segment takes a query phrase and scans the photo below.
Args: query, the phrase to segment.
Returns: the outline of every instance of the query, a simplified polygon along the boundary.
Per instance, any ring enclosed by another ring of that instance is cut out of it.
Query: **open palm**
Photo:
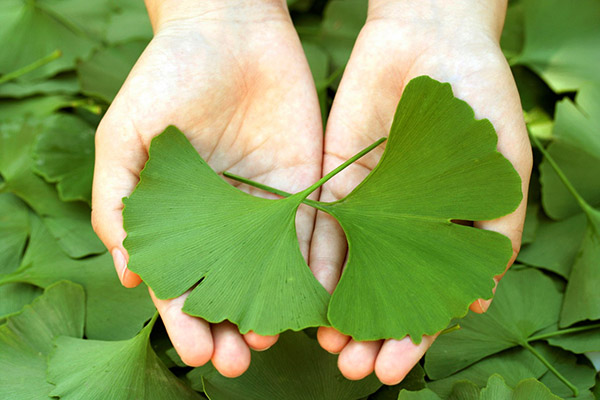
[[[221,9],[190,21],[178,20],[162,24],[151,42],[138,61],[98,128],[96,143],[96,160],[93,193],[93,227],[113,255],[118,273],[124,286],[133,287],[140,283],[140,278],[126,268],[128,256],[121,243],[126,235],[122,225],[122,199],[133,191],[146,160],[151,139],[171,124],[182,130],[203,158],[219,173],[227,171],[291,192],[298,192],[320,178],[322,155],[322,132],[319,108],[313,81],[302,48],[285,7],[245,8],[240,5],[236,11]],[[249,347],[260,350],[268,347],[276,341],[277,337],[261,337],[251,332],[243,336],[228,322],[213,325],[183,313],[181,309],[186,295],[168,300],[154,299],[174,346],[185,363],[195,367],[210,360],[223,375],[232,377],[244,373],[250,362]],[[307,257],[315,213],[309,207],[301,206],[296,221],[301,250]],[[256,195],[266,195],[261,190]]]
[[[522,178],[523,193],[527,193],[528,181],[531,168],[531,153],[523,119],[518,93],[509,68],[499,48],[498,40],[501,29],[485,29],[478,25],[461,22],[461,26],[448,26],[442,21],[452,22],[452,15],[427,14],[414,16],[415,8],[401,6],[379,10],[370,6],[369,19],[359,35],[336,96],[327,125],[323,173],[326,173],[360,149],[388,134],[397,104],[405,86],[411,79],[421,75],[428,75],[440,81],[451,83],[456,96],[468,102],[474,109],[477,118],[488,118],[497,130],[499,137],[498,148],[513,164]],[[398,383],[420,359],[436,337],[425,337],[419,346],[414,344],[409,339],[366,342],[357,342],[331,328],[320,328],[318,335],[321,346],[330,352],[339,353],[338,366],[348,379],[361,379],[374,371],[382,382],[389,385]],[[310,265],[316,277],[330,292],[334,290],[342,271],[347,249],[344,233],[332,217],[319,212],[311,245]],[[343,198],[374,168],[382,153],[381,147],[351,166],[322,187],[320,201],[333,201]],[[473,224],[479,228],[498,231],[511,239],[514,251],[512,262],[518,253],[524,219],[526,198],[513,214],[493,221],[477,221]],[[484,312],[489,303],[480,299],[470,307],[474,312]]]

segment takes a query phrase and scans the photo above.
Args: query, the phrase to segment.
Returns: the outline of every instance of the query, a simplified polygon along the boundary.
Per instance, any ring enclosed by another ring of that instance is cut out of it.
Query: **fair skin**
[[[121,198],[131,193],[146,160],[149,141],[170,123],[179,127],[216,172],[228,171],[289,192],[299,191],[389,131],[393,114],[407,81],[424,74],[451,83],[456,96],[472,104],[477,118],[489,118],[499,135],[498,149],[511,161],[521,176],[525,194],[532,162],[517,90],[498,43],[507,1],[370,0],[368,19],[357,41],[343,77],[328,120],[324,145],[317,99],[312,78],[284,2],[263,0],[233,2],[146,0],[155,33],[155,37],[138,62],[98,128],[93,200],[93,219],[95,230],[114,256],[116,269],[124,286],[133,287],[140,283],[139,277],[126,268],[128,256],[122,245],[123,238]],[[278,338],[239,333],[231,323],[211,324],[180,311],[186,296],[169,300],[154,300],[173,343],[184,362],[195,367],[210,360],[224,376],[238,376],[246,370],[250,361],[250,349],[268,349]],[[361,379],[374,371],[383,383],[394,384],[402,380],[435,339],[426,336],[419,346],[406,339],[359,343],[331,328],[319,328],[318,338],[322,348],[339,355],[338,366],[348,379]],[[346,253],[346,240],[335,220],[324,214],[302,206],[297,219],[299,242],[313,272],[326,289],[332,292],[341,274]],[[324,185],[319,200],[330,201],[345,197],[377,163],[382,151],[377,149]],[[515,258],[518,251],[525,212],[525,202],[511,215],[492,221],[475,221],[477,227],[501,232],[512,240]],[[470,308],[483,313],[490,302],[477,301]],[[241,187],[256,195],[266,194]]]

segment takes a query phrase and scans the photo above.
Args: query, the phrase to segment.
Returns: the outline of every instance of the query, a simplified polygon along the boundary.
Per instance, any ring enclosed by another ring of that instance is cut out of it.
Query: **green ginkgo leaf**
[[[224,377],[209,364],[193,370],[188,376],[193,388],[204,391],[212,400],[261,400],[265,399],[276,400],[327,400],[334,399],[353,400],[362,399],[382,385],[373,374],[359,381],[350,381],[343,377],[337,365],[337,357],[323,350],[314,339],[309,338],[304,332],[286,332],[281,335],[277,343],[270,350],[252,353],[252,362],[248,370],[241,376],[233,379]]]
[[[78,0],[34,0],[30,1],[12,0],[5,0],[0,3],[0,43],[0,73],[6,73],[15,70],[43,57],[57,49],[62,52],[62,56],[58,59],[39,68],[27,75],[27,79],[45,77],[50,76],[58,72],[74,68],[76,59],[87,56],[98,43],[94,36],[100,32],[106,24],[108,16],[107,0],[84,3]]]
[[[54,187],[33,172],[33,160],[31,156],[32,148],[37,136],[44,128],[47,121],[43,120],[25,119],[19,119],[3,121],[0,125],[0,174],[4,180],[4,190],[15,194],[28,204],[43,219],[44,223],[61,248],[71,257],[78,257],[105,252],[105,248],[93,231],[90,222],[90,207],[82,202],[74,202],[66,203],[61,201]]]
[[[10,193],[2,193],[0,196],[0,274],[14,271],[18,267],[30,231],[29,222],[29,211],[26,205],[17,197]]]
[[[171,373],[157,357],[150,344],[150,335],[156,316],[138,335],[131,339],[122,341],[103,341],[76,339],[72,337],[62,336],[55,340],[56,347],[48,360],[48,381],[57,386],[49,394],[65,400],[103,400],[107,399],[116,400],[201,400],[200,396]]]
[[[522,198],[520,178],[510,163],[496,150],[497,136],[490,122],[486,120],[476,120],[468,104],[454,97],[450,86],[424,76],[412,80],[406,87],[397,109],[384,154],[376,167],[362,183],[343,200],[320,206],[336,218],[346,233],[349,250],[347,264],[330,302],[328,316],[332,326],[358,340],[411,337],[414,342],[420,342],[422,335],[435,333],[445,328],[451,319],[465,315],[470,304],[478,298],[491,298],[494,285],[493,277],[503,272],[512,254],[511,241],[499,233],[456,224],[452,220],[489,220],[508,214],[516,208]]]
[[[580,0],[576,3],[571,3],[560,0],[526,0],[521,2],[524,8],[524,42],[523,53],[510,61],[526,65],[531,68],[543,78],[554,91],[561,92],[578,89],[585,83],[591,81],[600,82],[600,72],[597,66],[600,62],[600,4],[595,0]]]
[[[132,290],[125,288],[120,284],[114,269],[111,257],[108,253],[75,261],[63,253],[44,225],[37,216],[31,215],[32,231],[28,246],[20,267],[14,272],[0,278],[0,283],[26,283],[45,288],[57,281],[66,279],[82,285],[86,291],[86,337],[96,339],[118,340],[132,337],[155,311],[144,284]]]
[[[329,295],[313,276],[300,251],[295,229],[295,217],[298,206],[317,185],[286,199],[272,200],[251,196],[228,184],[211,169],[181,132],[174,127],[170,127],[152,140],[149,152],[149,159],[140,175],[140,181],[131,196],[124,200],[124,224],[127,234],[124,244],[130,255],[128,267],[148,284],[160,299],[174,298],[193,288],[183,307],[184,312],[212,322],[229,320],[237,324],[242,334],[252,330],[260,334],[275,334],[288,329],[298,330],[311,326],[327,325],[326,312]]]
[[[13,283],[0,286],[0,324],[4,322],[4,319],[21,311],[21,310],[25,305],[29,304],[43,292],[39,287],[23,283]]]
[[[46,359],[52,349],[54,337],[62,336],[82,337],[84,321],[84,292],[80,286],[69,282],[59,282],[47,288],[42,296],[35,300],[30,306],[26,306],[20,314],[10,317],[5,325],[0,326],[0,399],[46,399],[53,386],[46,382]]]
[[[461,381],[456,383],[448,397],[440,397],[428,388],[417,392],[402,391],[397,400],[440,400],[444,399],[461,400],[560,400],[560,397],[555,395],[542,383],[532,378],[527,379],[520,382],[515,386],[514,390],[505,383],[504,378],[497,374],[489,378],[486,387],[480,390],[476,385],[468,381]]]
[[[559,166],[578,193],[593,207],[600,207],[600,186],[598,177],[600,176],[600,84],[598,85],[585,85],[577,95],[575,103],[566,97],[557,104],[552,141],[546,150]],[[540,181],[542,185],[542,203],[547,214],[554,219],[561,219],[582,212],[578,202],[571,194],[549,162],[544,160],[540,165]]]
[[[79,117],[67,114],[56,114],[49,118],[44,129],[37,137],[33,147],[34,171],[45,178],[48,182],[57,183],[57,188],[60,198],[64,201],[73,201],[80,200],[91,204],[91,191],[94,163],[94,147],[95,129]]]

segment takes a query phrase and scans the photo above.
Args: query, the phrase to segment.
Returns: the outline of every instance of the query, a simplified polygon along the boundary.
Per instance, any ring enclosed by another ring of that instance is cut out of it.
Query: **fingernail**
[[[479,305],[484,312],[486,312],[488,309],[492,301],[492,299],[487,300],[479,299],[478,301]]]
[[[119,274],[122,285],[123,284],[125,276],[127,269],[126,260],[124,255],[120,249],[116,248],[115,248],[112,253],[113,260],[115,267]]]

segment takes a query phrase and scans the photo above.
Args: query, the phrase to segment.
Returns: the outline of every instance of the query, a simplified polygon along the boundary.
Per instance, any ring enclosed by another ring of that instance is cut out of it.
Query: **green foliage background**
[[[515,265],[502,282],[489,312],[484,316],[470,315],[460,322],[462,329],[443,335],[404,381],[395,387],[384,387],[372,375],[361,382],[347,382],[336,369],[336,358],[317,347],[313,331],[286,333],[272,350],[254,354],[251,369],[239,379],[222,378],[210,365],[195,370],[182,365],[172,348],[143,286],[132,291],[120,287],[110,257],[93,233],[89,222],[94,130],[152,33],[141,0],[2,0],[0,10],[0,399],[17,400],[52,396],[68,399],[167,399],[184,398],[241,399],[543,399],[568,398],[594,399],[600,396],[600,273],[600,0],[519,0],[510,3],[501,44],[517,81],[530,134],[537,143],[522,250]],[[366,17],[366,0],[293,0],[288,3],[315,78],[324,119],[356,37]]]

